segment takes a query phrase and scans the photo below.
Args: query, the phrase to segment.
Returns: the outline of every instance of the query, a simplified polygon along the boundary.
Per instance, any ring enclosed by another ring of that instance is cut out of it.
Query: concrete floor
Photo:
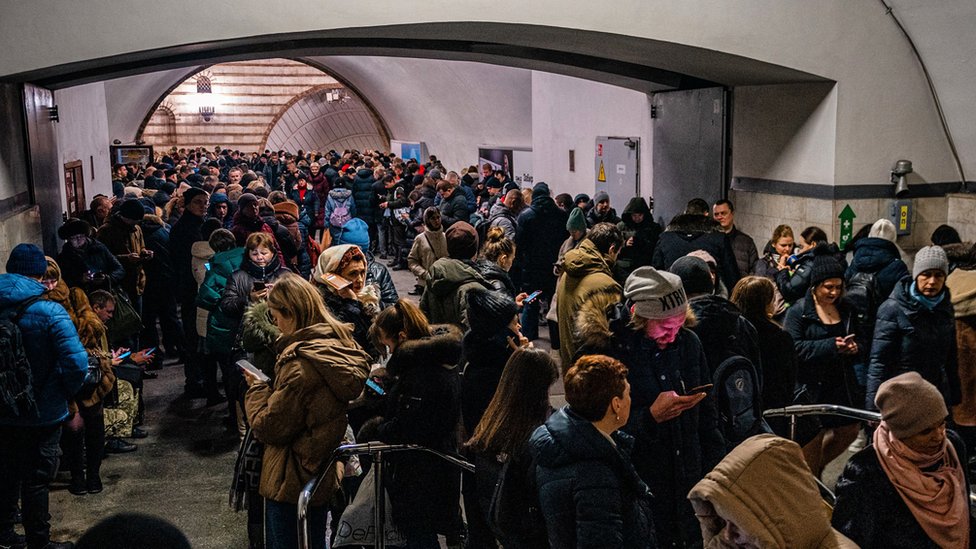
[[[228,506],[228,492],[238,445],[237,434],[227,432],[221,420],[227,415],[224,407],[205,408],[202,400],[187,400],[182,396],[183,372],[178,364],[168,363],[156,379],[146,381],[145,396],[147,413],[145,427],[151,433],[147,439],[134,441],[140,448],[134,453],[108,456],[104,461],[102,474],[105,490],[97,495],[73,496],[67,490],[67,475],[62,473],[51,490],[52,540],[75,540],[89,527],[104,518],[119,512],[141,512],[161,517],[173,523],[183,531],[196,549],[230,549],[247,547],[245,513],[234,513]],[[827,468],[823,478],[831,488],[851,452],[847,452]],[[395,284],[404,298],[413,286],[413,277],[406,271],[393,272]],[[559,382],[551,391],[553,406],[558,407],[564,403],[562,386]],[[536,346],[549,350],[548,331],[543,328]]]

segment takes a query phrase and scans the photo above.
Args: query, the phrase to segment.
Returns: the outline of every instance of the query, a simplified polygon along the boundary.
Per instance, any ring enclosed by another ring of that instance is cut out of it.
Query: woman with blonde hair
[[[266,546],[272,549],[297,547],[297,502],[303,486],[316,475],[343,438],[347,424],[346,414],[348,403],[362,392],[369,369],[369,356],[355,341],[349,328],[328,313],[318,291],[310,283],[291,273],[281,275],[267,297],[270,313],[282,334],[276,344],[278,353],[273,384],[264,383],[250,373],[244,373],[249,388],[245,397],[245,411],[255,438],[265,444],[259,492],[265,500]],[[310,537],[314,548],[324,548],[326,540],[326,505],[338,487],[338,472],[326,475],[309,508]]]

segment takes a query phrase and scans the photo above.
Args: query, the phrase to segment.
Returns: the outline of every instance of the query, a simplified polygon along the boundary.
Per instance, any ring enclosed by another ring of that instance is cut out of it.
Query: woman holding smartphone
[[[856,311],[843,299],[844,285],[844,266],[831,255],[819,255],[814,259],[810,272],[810,288],[805,296],[788,309],[785,326],[794,341],[794,347],[798,355],[797,386],[808,395],[809,403],[830,404],[860,408],[864,400],[863,391],[856,379],[854,365],[865,359],[867,352],[856,322]],[[821,428],[811,440],[800,440],[805,458],[812,472],[819,478],[826,464],[840,455],[857,437],[859,424],[857,420],[824,415],[820,420]]]
[[[361,393],[369,370],[369,357],[354,340],[348,326],[329,315],[316,288],[295,274],[287,273],[279,278],[271,290],[266,292],[270,313],[282,334],[276,344],[278,356],[274,369],[274,380],[270,385],[242,369],[249,388],[245,397],[245,411],[255,437],[264,445],[259,493],[265,500],[266,547],[272,549],[297,548],[297,504],[301,490],[316,474],[342,440],[347,425],[346,412],[349,402]],[[338,488],[338,475],[334,472],[324,475],[325,480],[311,500],[308,512],[311,548],[324,548],[326,544],[326,506]]]

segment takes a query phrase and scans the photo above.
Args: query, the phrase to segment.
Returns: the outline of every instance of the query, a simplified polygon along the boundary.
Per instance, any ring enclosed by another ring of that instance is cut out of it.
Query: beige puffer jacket
[[[279,351],[273,388],[261,383],[252,386],[245,396],[245,410],[255,437],[265,444],[259,492],[262,496],[278,502],[296,504],[302,488],[330,458],[331,454],[343,439],[347,424],[346,412],[349,402],[361,394],[369,371],[370,356],[354,341],[347,325],[331,320],[296,331],[279,339],[277,346]],[[311,505],[323,505],[332,497],[338,485],[340,470],[334,465],[311,501]]]
[[[813,475],[805,463],[799,446],[793,442],[768,433],[748,438],[734,449],[692,489],[688,496],[701,524],[706,549],[723,549],[736,547],[723,540],[721,532],[726,522],[719,517],[728,519],[755,539],[761,549],[845,549],[858,547],[853,542],[832,528],[830,522],[830,509],[820,496]]]

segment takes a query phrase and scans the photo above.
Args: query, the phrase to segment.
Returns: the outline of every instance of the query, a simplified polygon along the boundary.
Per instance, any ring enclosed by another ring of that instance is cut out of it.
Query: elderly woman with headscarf
[[[947,407],[940,391],[916,372],[908,372],[882,383],[877,393],[876,404],[881,413],[882,420],[873,437],[873,444],[860,451],[851,458],[836,485],[836,501],[832,521],[835,527],[864,548],[906,549],[945,548],[967,548],[974,545],[969,503],[969,484],[965,470],[967,462],[965,447],[957,436],[946,428]]]
[[[352,324],[354,338],[365,349],[369,350],[373,349],[368,333],[373,319],[379,311],[379,290],[376,285],[366,285],[367,269],[367,259],[360,247],[352,244],[343,244],[329,247],[320,255],[312,276],[312,280],[319,290],[329,311],[341,321]]]

